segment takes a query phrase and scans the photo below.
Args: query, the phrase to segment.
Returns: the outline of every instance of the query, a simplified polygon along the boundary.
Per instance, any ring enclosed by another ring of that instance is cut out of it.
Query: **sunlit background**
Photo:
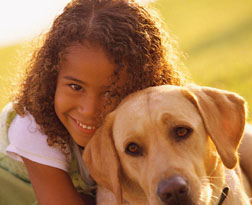
[[[149,4],[156,8],[167,25],[168,30],[176,37],[179,43],[180,49],[184,53],[186,57],[184,61],[192,80],[201,85],[211,86],[237,92],[245,98],[248,102],[250,120],[252,120],[252,0],[246,0],[235,1],[231,0],[189,0],[156,0]],[[69,0],[1,0],[0,9],[0,94],[0,109],[8,102],[8,96],[10,92],[10,85],[15,82],[15,78],[16,73],[28,55],[26,55],[28,49],[33,42],[35,37],[47,31],[56,15],[60,13]],[[149,0],[141,0],[145,3]]]

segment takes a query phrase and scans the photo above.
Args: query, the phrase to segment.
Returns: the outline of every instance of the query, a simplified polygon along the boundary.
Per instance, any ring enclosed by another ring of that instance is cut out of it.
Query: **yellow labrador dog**
[[[225,205],[243,205],[250,204],[251,189],[237,164],[238,160],[237,150],[243,134],[245,123],[245,112],[244,100],[234,93],[206,87],[193,86],[189,87],[180,87],[167,85],[149,88],[130,95],[119,105],[117,109],[107,116],[104,124],[90,141],[84,151],[83,158],[91,174],[99,185],[97,196],[97,204],[104,204],[109,205],[116,204],[145,205]]]

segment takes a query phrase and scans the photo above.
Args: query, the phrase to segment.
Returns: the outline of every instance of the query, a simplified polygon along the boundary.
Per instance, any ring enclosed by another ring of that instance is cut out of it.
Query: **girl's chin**
[[[93,135],[88,135],[90,136],[86,136],[84,137],[83,135],[81,139],[78,135],[78,137],[73,137],[73,139],[77,145],[82,146],[80,147],[85,147],[88,143],[90,139],[91,139]]]

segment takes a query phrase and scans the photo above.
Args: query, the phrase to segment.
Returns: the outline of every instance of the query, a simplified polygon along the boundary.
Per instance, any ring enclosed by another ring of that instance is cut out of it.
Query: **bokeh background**
[[[184,62],[188,71],[190,79],[200,85],[209,86],[237,92],[247,100],[249,109],[249,120],[252,120],[252,0],[203,0],[157,0],[149,4],[158,11],[166,25],[168,30],[175,36],[179,44],[180,50],[184,53],[185,57]],[[30,45],[36,35],[45,32],[52,22],[54,17],[60,12],[65,4],[69,0],[55,0],[51,1],[41,0],[32,1],[26,0],[16,0],[18,5],[14,4],[12,0],[12,5],[9,7],[0,6],[0,16],[2,12],[0,23],[0,36],[5,37],[0,39],[0,110],[8,101],[8,97],[12,83],[15,83],[15,75],[28,56]],[[21,37],[9,40],[7,37],[13,34],[24,33]],[[21,15],[27,14],[26,18],[22,20]],[[21,27],[21,21],[25,23],[26,27]],[[10,18],[10,14],[14,20],[6,21]],[[3,13],[9,9],[11,11]],[[28,9],[27,12],[24,8]]]

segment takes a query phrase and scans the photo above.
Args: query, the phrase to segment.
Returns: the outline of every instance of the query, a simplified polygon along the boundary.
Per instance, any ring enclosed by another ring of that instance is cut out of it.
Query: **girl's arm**
[[[38,201],[40,205],[72,205],[70,204],[79,205],[87,204],[90,205],[95,204],[95,199],[86,195],[82,195],[77,192],[73,185],[70,177],[65,171],[55,168],[37,163],[22,157],[25,165],[28,171],[33,188]]]

